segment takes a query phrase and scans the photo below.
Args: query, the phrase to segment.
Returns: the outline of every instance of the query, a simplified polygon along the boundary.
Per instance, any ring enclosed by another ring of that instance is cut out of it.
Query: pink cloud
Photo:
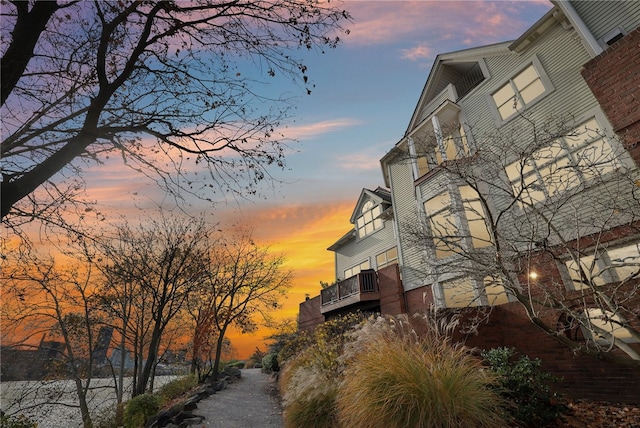
[[[341,118],[337,119],[322,121],[303,125],[293,126],[278,130],[287,138],[297,140],[307,139],[317,137],[321,135],[351,127],[359,124],[359,121],[349,118]]]
[[[406,41],[420,48],[415,53],[422,56],[427,53],[442,52],[436,45],[443,40],[459,39],[472,46],[508,40],[514,38],[526,29],[529,24],[522,20],[522,15],[532,6],[536,8],[536,17],[541,16],[545,8],[549,9],[553,6],[548,0],[520,1],[502,1],[492,2],[476,0],[475,1],[347,1],[346,6],[354,18],[354,23],[350,26],[351,34],[344,39],[347,44],[362,45],[370,45],[384,43],[399,43]],[[410,54],[417,48],[401,49],[401,58],[413,60],[417,58]]]
[[[416,61],[425,59],[433,57],[433,53],[431,48],[425,44],[421,44],[409,49],[402,49],[402,54],[401,58],[408,59],[412,61]]]

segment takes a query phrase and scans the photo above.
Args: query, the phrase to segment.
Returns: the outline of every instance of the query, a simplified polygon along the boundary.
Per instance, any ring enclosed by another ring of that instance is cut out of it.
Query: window
[[[483,281],[488,304],[488,305],[493,306],[508,303],[509,301],[507,294],[502,281],[500,278],[494,278],[490,276],[486,276]]]
[[[579,260],[582,271],[578,268],[578,263],[572,259],[565,262],[566,267],[574,289],[578,290],[586,288],[590,286],[600,286],[608,283],[628,280],[638,273],[640,269],[640,243],[635,243],[629,245],[605,250],[603,249],[597,252],[588,253],[579,257]],[[582,274],[586,277],[584,280]]]
[[[473,248],[480,248],[492,245],[490,234],[486,224],[484,211],[478,194],[471,186],[461,186],[459,189],[461,195],[464,211],[468,226],[469,232],[472,242]]]
[[[469,278],[461,278],[453,280],[447,281],[441,284],[445,306],[449,308],[454,307],[458,307],[477,306],[478,302],[476,298],[473,281]]]
[[[344,278],[346,279],[356,275],[362,271],[363,270],[371,269],[370,268],[370,264],[369,260],[367,260],[351,268],[345,270],[344,273]]]
[[[421,156],[417,157],[417,166],[418,172],[417,177],[421,177],[426,174],[430,170],[427,157],[425,156]]]
[[[377,269],[381,269],[388,266],[393,264],[397,264],[398,258],[398,254],[397,249],[398,248],[394,247],[376,256],[376,261]]]
[[[442,296],[446,307],[458,307],[477,306],[483,304],[478,292],[482,287],[486,296],[486,304],[493,306],[510,302],[501,279],[488,276],[483,279],[475,279],[471,277],[458,278],[453,280],[445,281],[441,283]]]
[[[611,336],[626,343],[633,343],[638,342],[629,329],[625,327],[622,319],[619,315],[609,311],[598,308],[588,308],[584,310],[589,325],[588,333],[594,341],[605,344],[610,343]]]
[[[440,193],[425,202],[424,207],[429,219],[437,258],[441,259],[455,254],[461,245],[460,238],[464,236],[469,236],[473,248],[480,248],[492,245],[489,231],[486,224],[484,211],[479,196],[475,190],[469,186],[461,186],[453,196],[460,199],[463,212],[455,212],[449,192]],[[459,226],[464,227],[465,223],[469,234],[459,231]]]
[[[383,220],[378,217],[382,214],[382,209],[380,205],[374,206],[373,201],[367,201],[363,206],[361,210],[362,215],[357,219],[356,224],[359,238],[362,238],[383,227]]]
[[[602,135],[596,119],[592,118],[549,145],[533,153],[527,158],[521,159],[506,166],[505,170],[513,188],[514,193],[522,205],[534,204],[552,196],[565,192],[585,182],[615,170],[619,165],[612,147]]]
[[[503,121],[513,116],[520,110],[536,101],[549,90],[543,81],[543,79],[536,66],[532,63],[495,92],[491,96],[496,107],[500,117]]]
[[[435,196],[424,203],[425,210],[429,218],[436,253],[436,257],[439,259],[453,255],[457,246],[458,236],[458,229],[455,223],[455,220],[451,213],[451,200],[448,191]]]

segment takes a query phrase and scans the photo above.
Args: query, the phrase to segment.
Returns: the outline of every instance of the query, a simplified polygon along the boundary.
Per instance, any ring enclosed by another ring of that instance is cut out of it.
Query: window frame
[[[357,275],[364,270],[371,269],[371,263],[369,259],[366,260],[361,262],[343,271],[345,280],[349,278]],[[347,272],[351,273],[348,276]]]
[[[376,261],[376,267],[378,270],[389,266],[393,264],[398,264],[398,250],[397,245],[387,250],[376,255],[375,259]],[[389,253],[395,250],[395,258],[389,258]],[[378,259],[380,256],[384,256],[384,262],[380,264]]]
[[[603,286],[624,280],[626,278],[621,274],[629,265],[622,265],[616,266],[615,262],[619,259],[611,257],[613,252],[615,254],[621,251],[629,251],[632,255],[632,263],[640,264],[640,242],[636,241],[608,247],[608,248],[601,247],[597,249],[587,250],[579,259],[585,270],[589,273],[591,273],[593,285],[597,287]],[[577,264],[571,257],[562,263],[563,270],[565,271],[565,285],[567,289],[574,290],[588,289],[589,285],[581,283],[576,274],[579,272],[573,267]],[[589,268],[595,257],[596,259],[591,272]],[[596,251],[598,254],[596,258]]]
[[[497,126],[501,126],[517,117],[518,113],[531,108],[541,100],[554,91],[554,86],[537,56],[533,56],[530,60],[507,80],[491,90],[487,95],[488,104],[493,115]],[[532,66],[538,77],[522,89],[527,89],[532,83],[539,79],[544,90],[539,94],[526,103],[524,101],[521,95],[522,90],[515,85],[514,80],[529,68]],[[512,88],[513,96],[509,97],[510,101],[514,96],[519,100],[518,108],[514,109],[513,113],[508,116],[503,118],[499,108],[508,104],[504,103],[498,106],[494,96],[501,90],[508,87]]]
[[[356,232],[358,239],[363,239],[381,229],[384,228],[384,222],[380,217],[383,212],[381,204],[377,204],[370,200],[363,204],[360,215],[356,218],[355,225]]]
[[[423,209],[428,221],[434,246],[435,255],[437,260],[442,260],[456,255],[455,248],[451,248],[439,237],[446,235],[434,233],[440,230],[445,232],[447,237],[458,237],[458,239],[451,239],[451,244],[460,246],[467,249],[478,249],[492,246],[490,230],[486,222],[486,212],[479,196],[472,187],[467,184],[455,185],[455,191],[449,187],[444,191],[431,195],[423,201]],[[483,221],[486,233],[481,236],[475,236],[471,232],[477,230],[476,226],[478,221]],[[428,208],[430,201],[436,203],[445,197],[449,204],[432,210]],[[463,189],[467,189],[477,195],[463,195]],[[434,219],[442,218],[445,223],[436,223]],[[443,245],[437,245],[439,240]]]
[[[584,185],[595,178],[595,174],[589,174],[589,167],[581,164],[584,154],[591,150],[601,150],[602,155],[608,157],[612,155],[611,159],[606,161],[606,168],[599,164],[598,173],[605,174],[611,173],[621,166],[617,148],[603,130],[607,129],[599,114],[594,114],[583,120],[569,132],[547,146],[539,149],[524,160],[518,159],[503,166],[514,196],[519,193],[523,184],[525,189],[517,204],[521,207],[529,204],[534,205],[549,199],[553,199],[556,195],[565,193],[578,186]],[[592,129],[586,127],[594,123],[598,128]],[[573,133],[580,133],[580,136],[572,136]],[[559,183],[563,183],[565,188],[560,188]],[[570,180],[565,180],[566,176],[571,176]],[[579,144],[575,143],[578,139],[582,140]],[[564,169],[559,175],[556,174]]]

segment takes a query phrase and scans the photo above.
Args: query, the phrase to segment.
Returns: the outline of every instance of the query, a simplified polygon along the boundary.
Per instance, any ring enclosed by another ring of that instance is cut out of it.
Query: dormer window
[[[379,218],[382,213],[382,209],[380,205],[375,205],[372,201],[368,201],[363,204],[361,211],[361,216],[356,219],[356,226],[359,238],[363,238],[366,236],[383,227],[383,220]]]

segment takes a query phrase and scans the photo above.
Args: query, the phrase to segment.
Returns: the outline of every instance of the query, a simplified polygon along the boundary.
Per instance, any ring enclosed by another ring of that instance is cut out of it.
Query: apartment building
[[[379,284],[365,306],[362,285],[336,305],[325,289],[316,309],[325,317],[358,308],[376,310],[384,314],[421,312],[433,306],[460,312],[468,323],[457,339],[481,349],[507,345],[531,356],[543,358],[546,368],[564,377],[566,389],[576,396],[599,398],[613,395],[627,399],[640,396],[639,371],[606,363],[568,350],[586,347],[617,348],[612,354],[637,359],[640,354],[640,300],[637,293],[640,265],[640,39],[640,2],[555,1],[551,10],[516,40],[437,55],[405,134],[380,160],[387,193],[381,189],[361,193],[352,218],[355,228],[329,248],[336,253],[336,289],[345,280],[366,273]],[[396,276],[385,274],[382,283],[377,257],[391,249]],[[371,245],[366,229],[384,231],[384,244]],[[300,321],[309,320],[302,303]],[[394,305],[385,305],[395,291]],[[370,220],[361,220],[368,209]]]

